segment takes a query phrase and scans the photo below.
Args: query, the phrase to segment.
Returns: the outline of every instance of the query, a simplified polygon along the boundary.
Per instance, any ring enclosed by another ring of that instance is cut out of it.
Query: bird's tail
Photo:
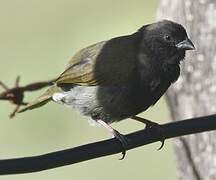
[[[42,106],[46,104],[50,101],[52,100],[52,96],[54,93],[61,92],[62,90],[61,88],[55,85],[54,85],[50,87],[47,91],[32,102],[31,102],[25,107],[19,111],[18,111],[19,113],[24,112],[28,110],[31,110]]]

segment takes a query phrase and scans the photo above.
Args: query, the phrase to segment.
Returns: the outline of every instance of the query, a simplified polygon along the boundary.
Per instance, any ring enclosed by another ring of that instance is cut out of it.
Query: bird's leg
[[[164,145],[165,140],[164,136],[163,129],[160,125],[160,124],[153,122],[144,118],[138,117],[139,116],[134,116],[130,118],[132,119],[145,124],[145,126],[146,124],[145,129],[152,128],[154,128],[159,132],[161,136],[161,140],[159,141],[161,141],[161,145],[158,149],[158,150],[162,149],[162,148]]]
[[[97,122],[108,130],[112,135],[113,136],[121,143],[122,149],[122,158],[121,156],[120,160],[123,160],[126,154],[126,148],[128,144],[128,139],[123,135],[116,130],[111,127],[110,125],[105,122],[101,120],[97,120]]]
[[[158,126],[159,124],[152,121],[148,120],[147,119],[136,116],[134,116],[130,118],[132,119],[142,123],[146,125],[145,128],[148,129],[146,128],[151,128],[155,126]]]

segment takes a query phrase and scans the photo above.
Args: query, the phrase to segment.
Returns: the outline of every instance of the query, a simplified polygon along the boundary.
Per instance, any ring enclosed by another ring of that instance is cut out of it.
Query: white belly
[[[73,108],[81,113],[81,114],[89,116],[93,109],[95,109],[97,106],[98,108],[98,102],[96,99],[98,87],[96,86],[86,87],[88,86],[76,86],[71,89],[71,90],[66,92],[58,93],[53,94],[52,99],[56,102]]]

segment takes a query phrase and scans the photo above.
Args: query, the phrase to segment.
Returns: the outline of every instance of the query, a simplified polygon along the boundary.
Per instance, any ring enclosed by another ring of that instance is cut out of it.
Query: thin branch
[[[20,76],[18,76],[15,81],[15,83],[14,87],[10,88],[7,87],[7,85],[0,81],[0,87],[2,87],[5,91],[1,93],[0,94],[0,100],[4,100],[9,101],[16,106],[14,110],[10,115],[10,116],[8,117],[13,118],[19,109],[21,105],[27,105],[27,103],[23,101],[24,99],[24,93],[27,91],[36,91],[48,86],[52,85],[52,84],[54,80],[45,81],[32,83],[25,86],[19,86],[20,78]]]
[[[9,174],[14,174],[36,172],[54,168],[72,164],[109,155],[120,153],[122,149],[118,141],[114,139],[111,139],[89,144],[65,150],[50,153],[38,156],[10,159],[0,160],[0,175]],[[216,115],[212,115],[210,116],[202,117],[185,120],[168,123],[160,126],[162,127],[164,132],[163,137],[166,139],[207,131],[216,130]],[[155,142],[160,141],[162,135],[157,130],[153,128],[148,129],[139,131],[126,135],[126,137],[130,140],[128,144],[127,150]]]

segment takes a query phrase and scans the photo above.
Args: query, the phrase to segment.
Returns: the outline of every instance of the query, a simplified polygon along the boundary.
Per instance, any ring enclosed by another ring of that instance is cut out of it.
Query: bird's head
[[[169,60],[173,59],[171,63],[178,63],[182,60],[183,60],[185,56],[185,52],[188,50],[193,50],[196,48],[195,47],[190,39],[189,39],[185,29],[183,26],[177,23],[171,21],[165,20],[156,23],[150,24],[142,27],[139,31],[142,35],[141,48],[145,49],[145,51],[149,52],[149,55],[154,57],[159,60]]]

